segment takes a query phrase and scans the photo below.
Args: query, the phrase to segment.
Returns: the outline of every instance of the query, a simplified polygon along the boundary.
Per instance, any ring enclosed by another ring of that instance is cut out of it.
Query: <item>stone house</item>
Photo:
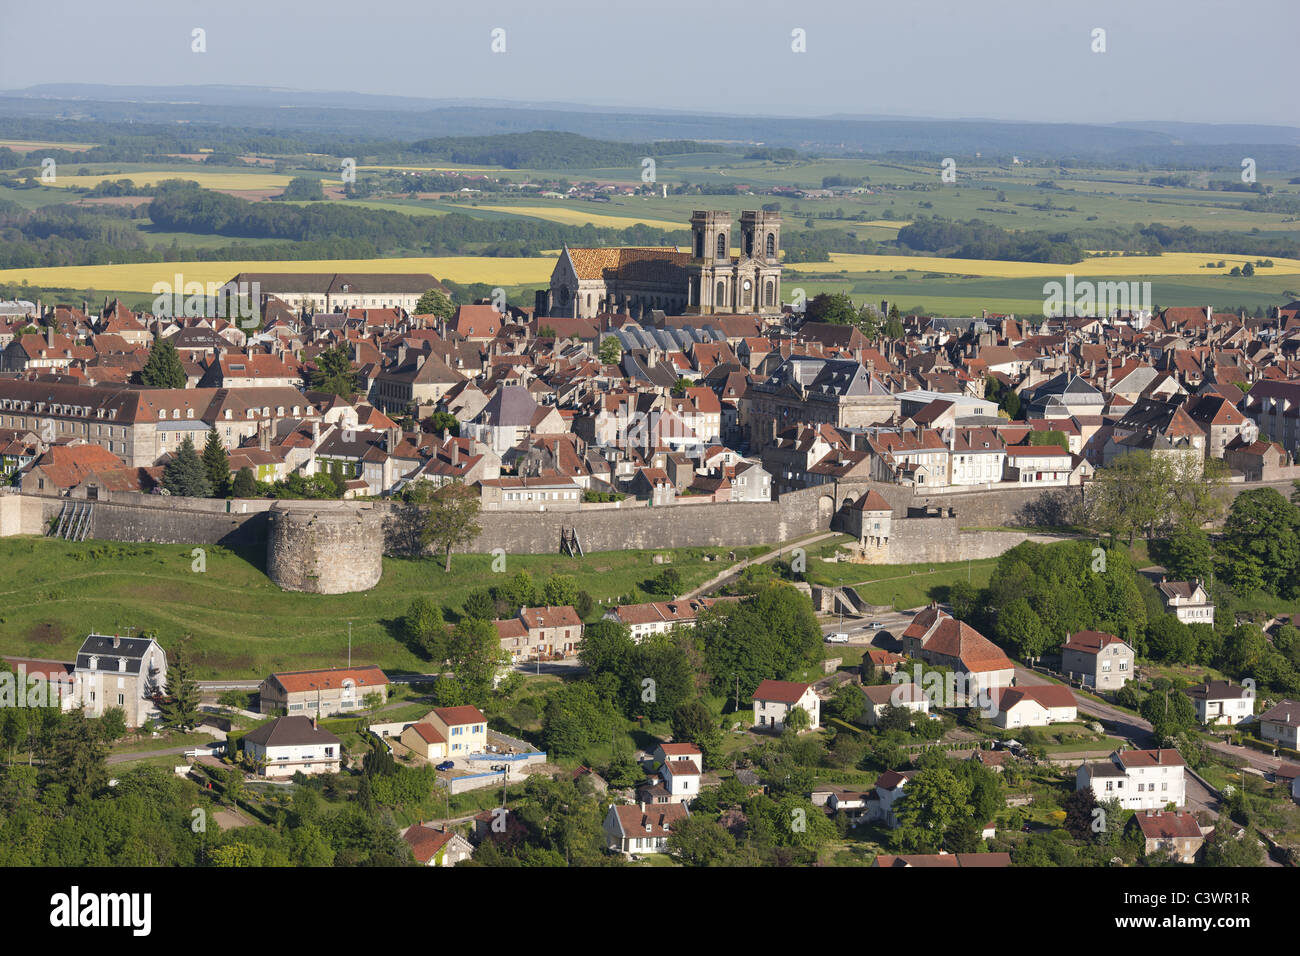
[[[259,711],[265,715],[283,711],[289,715],[331,716],[351,713],[363,709],[367,695],[378,694],[380,707],[386,703],[389,681],[381,669],[374,666],[273,673],[263,681],[259,688]]]
[[[1117,636],[1103,632],[1091,631],[1081,631],[1069,636],[1061,649],[1061,670],[1071,678],[1081,680],[1082,685],[1100,690],[1117,690],[1133,677],[1135,655],[1133,649]]]
[[[1156,588],[1168,610],[1176,616],[1178,620],[1186,624],[1206,624],[1213,625],[1215,606],[1210,600],[1202,581],[1170,582],[1163,577]]]
[[[404,840],[410,847],[417,863],[426,866],[450,867],[473,856],[474,846],[461,835],[430,823],[417,822],[406,829],[402,835]]]
[[[664,804],[652,805],[640,804],[610,807],[603,824],[607,848],[627,855],[666,852],[668,838],[674,826],[688,818],[691,814],[685,803],[670,802]]]
[[[106,710],[116,707],[123,709],[127,728],[138,728],[158,714],[157,699],[166,685],[167,666],[166,653],[156,641],[148,638],[127,638],[90,633],[77,652],[73,668],[74,691],[77,703],[88,717],[101,717]]]
[[[1149,856],[1160,853],[1170,854],[1178,862],[1186,864],[1194,863],[1205,841],[1205,837],[1193,814],[1187,811],[1145,810],[1134,815],[1133,822],[1139,827],[1144,839],[1144,854]]]

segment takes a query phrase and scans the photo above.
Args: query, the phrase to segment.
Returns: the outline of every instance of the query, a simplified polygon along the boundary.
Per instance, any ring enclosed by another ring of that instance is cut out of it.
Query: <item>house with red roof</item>
[[[450,867],[473,856],[474,847],[470,842],[458,833],[430,823],[417,822],[406,829],[402,835],[416,860],[420,865]]]
[[[1193,864],[1205,841],[1205,837],[1194,815],[1187,811],[1145,810],[1134,815],[1132,824],[1139,828],[1144,839],[1144,855],[1167,854],[1179,863]]]
[[[811,684],[774,680],[763,680],[753,693],[753,726],[780,733],[784,728],[788,713],[797,706],[808,713],[810,731],[820,728],[820,701]]]
[[[447,742],[447,755],[454,758],[486,752],[487,738],[486,718],[475,706],[463,706],[435,708],[421,720],[431,725]]]
[[[666,853],[668,840],[673,828],[688,819],[691,814],[685,803],[671,802],[663,804],[648,805],[643,803],[611,806],[604,820],[603,826],[607,848],[629,855],[643,853]]]
[[[904,654],[950,670],[965,683],[972,693],[976,690],[1011,686],[1014,681],[1014,665],[1004,652],[972,627],[933,605],[917,614],[901,635]]]
[[[360,666],[356,667],[272,673],[259,685],[259,712],[265,714],[278,713],[330,716],[354,713],[364,708],[366,696],[377,693],[380,707],[387,702],[388,678],[378,666]]]

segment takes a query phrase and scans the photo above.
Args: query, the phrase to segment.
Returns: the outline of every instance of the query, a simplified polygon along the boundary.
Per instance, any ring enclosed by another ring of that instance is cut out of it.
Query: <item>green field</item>
[[[171,650],[188,633],[200,678],[258,679],[270,671],[345,664],[348,626],[352,622],[352,659],[399,671],[426,672],[429,666],[398,640],[396,624],[414,597],[423,595],[455,612],[471,589],[495,583],[490,555],[454,556],[452,573],[445,575],[438,560],[385,559],[382,582],[370,592],[341,595],[315,595],[280,591],[264,574],[261,557],[208,546],[205,573],[191,572],[192,546],[65,541],[26,537],[0,539],[0,651],[10,655],[69,660],[89,632],[155,631],[162,646]],[[509,556],[506,575],[527,569],[538,583],[556,572],[570,574],[597,600],[614,601],[631,596],[662,567],[651,562],[653,554],[668,554],[688,589],[716,574],[723,564],[703,561],[704,554],[725,557],[731,548],[593,553],[579,560],[560,556]],[[735,549],[738,560],[761,549]],[[642,591],[636,600],[653,599]]]

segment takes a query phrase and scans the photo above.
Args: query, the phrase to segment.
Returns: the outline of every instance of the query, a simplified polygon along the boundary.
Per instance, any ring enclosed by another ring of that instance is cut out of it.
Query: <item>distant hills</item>
[[[637,111],[573,104],[433,99],[340,92],[316,92],[241,86],[138,87],[89,84],[44,84],[0,94],[0,117],[121,123],[233,126],[287,135],[327,134],[366,140],[418,140],[456,136],[483,136],[540,130],[578,133],[588,137],[626,143],[690,140],[740,147],[758,145],[829,154],[908,152],[914,154],[1016,156],[1028,159],[1069,158],[1187,167],[1231,165],[1247,154],[1275,168],[1300,169],[1300,128],[1256,125],[1226,125],[1159,122],[1102,125],[898,118],[872,116],[766,117],[650,110]]]

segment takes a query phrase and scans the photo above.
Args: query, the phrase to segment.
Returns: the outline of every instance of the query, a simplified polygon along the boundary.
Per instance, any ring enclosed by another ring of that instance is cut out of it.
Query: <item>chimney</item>
[[[47,348],[54,348],[55,325],[53,323],[47,326],[46,339]]]
[[[459,456],[459,442],[457,440],[452,442],[451,463],[454,467],[458,464]]]
[[[258,423],[258,441],[259,449],[265,452],[269,452],[271,439],[269,422],[263,421]]]
[[[115,634],[113,638],[112,645],[115,649],[116,648],[120,647],[120,637]]]

